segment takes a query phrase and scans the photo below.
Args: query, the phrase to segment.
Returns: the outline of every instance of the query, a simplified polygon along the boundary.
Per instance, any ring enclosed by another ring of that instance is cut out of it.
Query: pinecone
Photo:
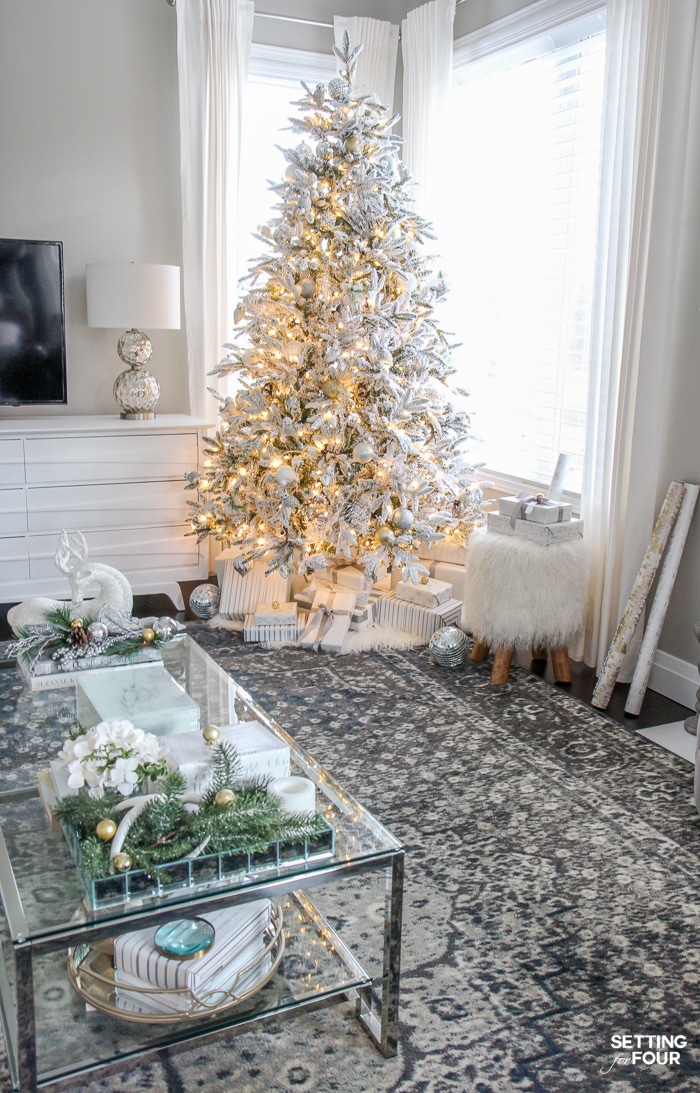
[[[89,636],[84,627],[81,625],[72,627],[69,636],[69,643],[72,647],[77,648],[88,644],[89,640]]]

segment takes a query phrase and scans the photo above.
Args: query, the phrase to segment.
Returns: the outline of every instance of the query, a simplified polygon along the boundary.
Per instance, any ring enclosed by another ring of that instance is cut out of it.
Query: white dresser
[[[70,596],[67,580],[52,563],[61,530],[79,529],[87,538],[90,559],[112,565],[127,575],[135,593],[167,592],[178,608],[184,607],[178,581],[205,579],[208,573],[207,542],[198,545],[195,537],[185,535],[189,528],[187,500],[195,495],[185,491],[185,472],[197,469],[202,435],[207,424],[184,415],[162,415],[151,421],[123,421],[115,415],[0,419],[0,602],[14,602],[33,595]]]

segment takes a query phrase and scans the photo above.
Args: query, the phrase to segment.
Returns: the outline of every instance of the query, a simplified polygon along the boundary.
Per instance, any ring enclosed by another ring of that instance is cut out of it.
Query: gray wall
[[[84,265],[91,261],[133,260],[181,264],[178,116],[175,11],[162,0],[2,0],[0,7],[0,236],[62,239],[65,247],[69,369],[69,405],[53,413],[114,413],[111,386],[120,365],[115,353],[115,332],[88,329],[85,324]],[[664,435],[663,456],[655,488],[660,502],[670,479],[697,480],[700,473],[700,432],[694,418],[700,399],[700,246],[700,81],[696,78],[683,214],[683,239],[674,333],[667,360],[659,363],[659,383],[668,386],[668,410],[658,424]],[[700,619],[700,597],[695,573],[700,557],[700,513],[690,533],[660,648],[686,661],[697,661],[699,649],[692,635],[693,622]],[[398,21],[415,0],[260,0],[260,9],[331,23],[333,13],[371,15]],[[188,412],[184,331],[155,333],[153,370],[162,384],[161,412]],[[257,18],[255,40],[330,52],[333,38],[329,30]],[[523,0],[469,0],[457,7],[456,37],[527,5]],[[15,417],[28,411],[0,407],[0,417]],[[694,70],[700,75],[699,55]]]

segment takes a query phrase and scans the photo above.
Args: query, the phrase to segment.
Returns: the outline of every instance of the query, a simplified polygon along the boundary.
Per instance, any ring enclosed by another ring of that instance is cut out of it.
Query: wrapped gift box
[[[452,563],[436,561],[431,563],[429,567],[431,576],[440,581],[446,582],[452,585],[452,598],[464,601],[465,591],[465,566]]]
[[[396,593],[392,591],[380,598],[375,605],[375,620],[380,624],[401,631],[415,634],[427,642],[435,631],[446,625],[459,625],[462,612],[462,602],[455,599],[449,599],[435,608],[427,608],[397,599]]]
[[[103,721],[128,720],[144,731],[160,735],[193,731],[199,729],[199,707],[161,664],[148,664],[139,666],[108,669],[87,673],[77,680],[77,721],[85,730]]]
[[[259,603],[254,613],[254,621],[256,626],[265,625],[295,625],[297,617],[297,601],[290,602],[278,602],[276,607],[271,603]]]
[[[245,575],[241,575],[234,567],[234,561],[242,552],[240,547],[232,547],[220,553],[215,562],[219,586],[221,591],[219,613],[226,618],[243,620],[246,615],[254,613],[259,603],[276,601],[286,603],[290,600],[291,577],[283,578],[277,571],[266,575],[267,562],[264,558],[256,560]]]
[[[540,495],[536,497],[525,493],[517,496],[503,497],[499,498],[499,515],[545,525],[560,523],[571,519],[572,511],[572,504],[560,501],[551,501]]]
[[[447,538],[435,541],[431,546],[423,542],[419,543],[419,556],[421,560],[441,561],[455,564],[464,565],[466,561],[468,546],[460,541]]]
[[[356,605],[355,593],[348,591],[330,591],[320,590],[315,596],[305,629],[300,638],[300,643],[303,647],[320,649],[327,652],[341,652],[350,626],[351,617]]]
[[[364,571],[356,566],[344,566],[332,570],[332,577],[335,583],[339,586],[350,589],[356,592],[366,592],[371,588],[372,583],[365,575]]]
[[[487,531],[501,534],[518,536],[545,545],[583,537],[584,523],[583,519],[571,519],[557,524],[537,524],[528,520],[516,519],[513,525],[509,516],[490,513],[487,519]]]
[[[432,578],[425,578],[417,583],[403,580],[397,584],[395,591],[397,599],[417,604],[427,608],[435,608],[446,601],[452,598],[452,585],[448,583]]]
[[[229,726],[220,726],[219,743],[228,743],[235,747],[239,757],[244,779],[264,778],[268,779],[288,777],[290,772],[290,753],[287,745],[257,721],[251,721]],[[213,747],[209,746],[199,732],[178,735],[168,740],[166,747],[170,769],[179,769],[186,778],[189,792],[201,793],[211,780]]]
[[[244,642],[296,642],[303,632],[307,617],[306,613],[298,612],[294,623],[266,624],[256,624],[254,615],[246,615],[244,621],[243,638]]]

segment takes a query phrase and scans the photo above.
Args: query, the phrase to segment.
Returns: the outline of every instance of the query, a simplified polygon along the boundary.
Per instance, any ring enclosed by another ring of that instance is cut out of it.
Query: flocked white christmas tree
[[[353,74],[360,46],[351,52],[347,36],[339,56],[345,66],[340,77],[307,92],[298,104],[303,116],[290,120],[304,142],[283,154],[288,161],[284,181],[273,187],[280,199],[279,214],[259,231],[268,252],[252,265],[246,294],[235,313],[236,334],[225,358],[212,374],[237,376],[236,396],[220,399],[221,424],[215,437],[207,440],[206,471],[186,476],[199,498],[191,503],[193,531],[242,547],[236,565],[242,573],[259,556],[284,575],[322,568],[331,555],[360,561],[369,577],[376,577],[381,562],[399,566],[415,581],[417,545],[442,538],[445,531],[464,535],[480,515],[481,491],[462,452],[469,437],[469,417],[453,405],[446,381],[451,374],[449,341],[433,319],[434,306],[446,293],[444,279],[425,256],[425,240],[433,238],[428,224],[414,212],[408,194],[411,179],[397,152],[402,139],[391,134],[394,118],[371,95],[354,93]]]

